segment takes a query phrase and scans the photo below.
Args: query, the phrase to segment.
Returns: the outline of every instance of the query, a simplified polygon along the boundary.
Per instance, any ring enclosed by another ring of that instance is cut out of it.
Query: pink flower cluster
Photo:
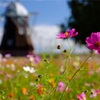
[[[77,95],[77,99],[80,100],[86,100],[86,96],[84,92],[82,92],[82,93]]]
[[[92,89],[91,91],[90,98],[95,98],[99,93],[100,95],[100,89],[96,90]],[[88,100],[86,99],[86,95],[83,91],[82,93],[77,95],[76,98],[79,100]]]
[[[95,50],[98,51],[99,55],[100,53],[100,32],[94,32],[96,33],[92,33],[91,36],[86,38],[87,47],[91,50]]]
[[[57,36],[58,39],[66,39],[70,37],[74,37],[74,36],[78,35],[78,32],[75,33],[75,29],[74,28],[70,30],[69,30],[64,33],[62,32],[59,34]]]
[[[93,32],[90,37],[87,37],[86,40],[87,46],[90,50],[94,50],[98,52],[100,55],[100,32]],[[79,34],[77,33],[79,32],[75,32],[75,28],[72,28],[72,29],[65,32],[66,33],[62,32],[61,33],[57,35],[57,39],[68,39],[69,37],[73,37]]]
[[[65,83],[61,82],[59,82],[56,90],[60,92],[63,92],[66,86]]]
[[[98,89],[96,90],[92,89],[91,91],[90,98],[95,98],[99,93],[100,95],[100,90]]]

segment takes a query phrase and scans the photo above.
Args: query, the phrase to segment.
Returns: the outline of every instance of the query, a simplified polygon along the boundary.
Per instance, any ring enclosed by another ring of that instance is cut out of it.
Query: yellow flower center
[[[97,47],[99,47],[100,46],[100,42],[98,40],[94,45]]]
[[[67,33],[66,31],[65,34],[68,38],[69,34],[68,31]]]

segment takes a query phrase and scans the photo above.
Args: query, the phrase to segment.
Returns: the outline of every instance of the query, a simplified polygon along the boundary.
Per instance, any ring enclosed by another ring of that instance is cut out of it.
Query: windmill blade
[[[4,16],[2,15],[0,15],[0,21],[4,21]]]
[[[31,12],[30,14],[32,17],[32,26],[33,28],[36,22],[37,18],[37,17],[39,13],[40,12]]]
[[[35,12],[30,12],[30,16],[36,16],[40,13],[37,11]]]
[[[30,35],[33,33],[35,34],[36,32],[35,33],[34,27],[36,23],[37,17],[39,14],[39,12],[37,11],[33,12],[30,12],[29,15],[30,19],[31,17],[31,21],[30,25],[31,25],[29,29],[30,33],[29,31]]]

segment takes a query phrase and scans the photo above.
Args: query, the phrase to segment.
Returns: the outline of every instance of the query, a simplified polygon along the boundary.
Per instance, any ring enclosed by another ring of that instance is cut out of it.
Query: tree
[[[100,31],[100,0],[71,0],[67,2],[68,4],[71,9],[71,15],[68,22],[68,27],[71,28],[75,28],[77,32],[78,30],[79,34],[79,35],[75,37],[74,37],[76,42],[82,42],[80,43],[85,44],[85,40],[88,35],[89,37],[92,32],[96,32]]]

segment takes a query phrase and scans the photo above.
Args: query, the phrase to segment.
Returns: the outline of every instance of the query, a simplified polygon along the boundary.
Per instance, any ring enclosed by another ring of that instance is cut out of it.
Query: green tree
[[[68,27],[71,28],[75,28],[77,32],[78,30],[79,34],[79,35],[75,37],[74,37],[77,43],[78,42],[82,42],[80,43],[85,44],[85,40],[88,35],[89,37],[92,32],[96,32],[100,31],[100,0],[71,0],[66,2],[68,3],[68,4],[71,10],[71,15],[68,22]]]

